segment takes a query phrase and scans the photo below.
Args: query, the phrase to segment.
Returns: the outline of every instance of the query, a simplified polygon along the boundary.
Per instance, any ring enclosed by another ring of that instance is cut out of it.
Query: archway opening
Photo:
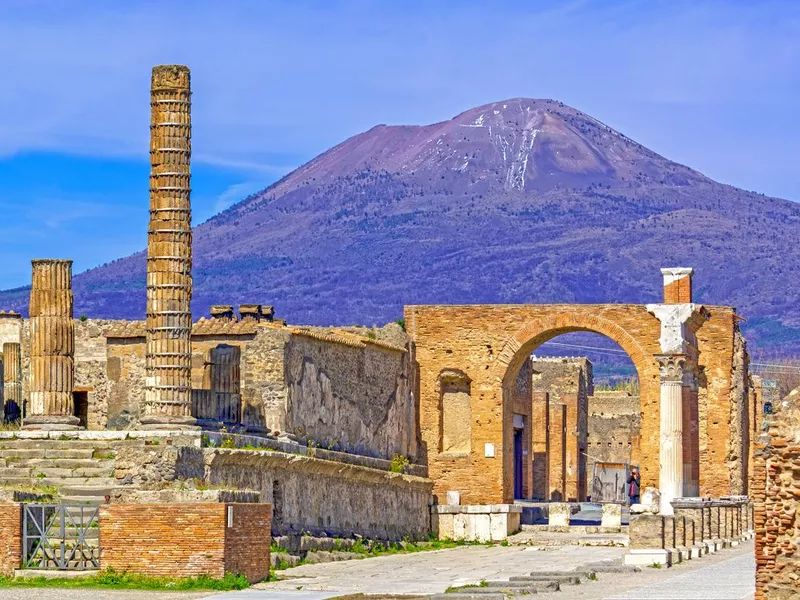
[[[635,345],[624,339],[627,349],[608,335],[588,328],[570,327],[536,332],[519,346],[503,379],[504,444],[513,451],[505,454],[504,472],[508,497],[537,501],[608,502],[625,502],[628,494],[627,481],[630,468],[642,464],[641,440],[643,412],[639,368],[644,356]],[[650,381],[647,390],[652,397],[654,389]]]

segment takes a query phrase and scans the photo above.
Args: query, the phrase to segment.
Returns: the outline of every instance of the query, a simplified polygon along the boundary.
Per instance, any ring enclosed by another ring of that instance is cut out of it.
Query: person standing
[[[640,504],[640,480],[641,478],[637,468],[633,466],[628,480],[630,505],[636,504]]]

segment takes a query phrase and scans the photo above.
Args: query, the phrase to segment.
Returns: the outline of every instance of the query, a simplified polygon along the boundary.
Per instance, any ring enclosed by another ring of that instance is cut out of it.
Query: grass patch
[[[95,449],[92,454],[92,458],[97,459],[106,460],[110,460],[115,458],[115,453],[111,451],[104,451],[99,449]]]
[[[203,575],[185,578],[155,577],[116,571],[112,569],[108,569],[96,575],[80,578],[58,578],[50,579],[42,577],[28,578],[20,578],[0,577],[0,588],[18,587],[27,588],[103,588],[149,590],[181,591],[204,590],[217,590],[221,591],[240,590],[249,587],[247,579],[241,575],[226,574],[222,579],[214,578]]]
[[[359,558],[364,558],[431,551],[450,549],[465,546],[475,545],[479,546],[492,545],[488,543],[446,540],[431,539],[425,542],[414,542],[406,541],[385,543],[359,539],[350,545],[342,539],[336,540],[331,551],[336,552],[346,552],[359,555]],[[281,560],[278,565],[272,569],[276,571],[285,569],[291,566],[299,566],[308,563],[304,557],[297,565],[290,565],[285,561]],[[270,549],[272,554],[291,554],[288,550],[279,546],[273,542]],[[316,550],[310,550],[310,554]]]

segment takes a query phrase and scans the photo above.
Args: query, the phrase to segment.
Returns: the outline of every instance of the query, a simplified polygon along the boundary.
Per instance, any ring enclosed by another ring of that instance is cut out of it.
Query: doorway
[[[523,481],[523,459],[523,429],[514,428],[514,498],[519,499],[524,498]]]
[[[79,426],[85,429],[88,428],[88,391],[73,391],[74,410],[74,414],[80,421]]]

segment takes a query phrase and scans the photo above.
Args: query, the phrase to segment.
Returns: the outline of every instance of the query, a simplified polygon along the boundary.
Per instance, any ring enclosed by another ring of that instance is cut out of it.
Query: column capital
[[[706,318],[708,314],[704,306],[692,303],[685,304],[650,304],[646,305],[647,310],[661,322],[661,331],[659,339],[661,353],[666,354],[687,354],[692,355],[696,350],[695,332]]]
[[[659,365],[661,380],[663,382],[670,382],[683,384],[689,362],[687,354],[657,354],[655,357]]]

